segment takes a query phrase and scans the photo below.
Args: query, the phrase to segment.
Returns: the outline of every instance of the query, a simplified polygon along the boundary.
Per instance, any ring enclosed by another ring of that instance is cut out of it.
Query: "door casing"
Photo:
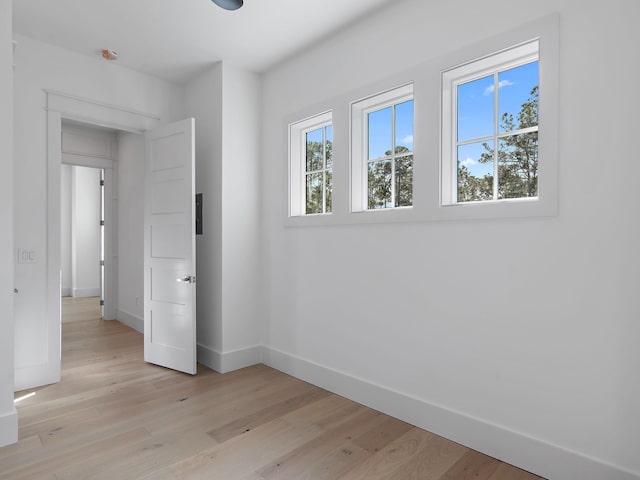
[[[45,90],[47,97],[47,230],[46,263],[47,267],[46,290],[46,330],[48,351],[45,363],[14,369],[14,387],[16,391],[59,382],[61,367],[61,334],[60,330],[61,320],[60,244],[61,240],[60,219],[60,167],[62,163],[61,138],[62,128],[62,119],[68,119],[96,126],[102,126],[126,132],[141,134],[160,124],[160,116],[113,105],[52,90]]]

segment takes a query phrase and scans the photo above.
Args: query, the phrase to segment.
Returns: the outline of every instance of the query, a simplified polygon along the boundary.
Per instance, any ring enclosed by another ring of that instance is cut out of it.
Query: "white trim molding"
[[[391,147],[390,157],[368,158],[369,132],[369,114],[385,108],[392,107],[393,113],[391,121],[392,135],[390,141],[395,145],[395,131],[396,125],[395,108],[398,104],[414,100],[414,84],[411,82],[350,103],[351,112],[350,143],[351,151],[350,157],[351,173],[351,212],[370,212],[375,210],[368,205],[368,164],[376,161],[387,160],[392,164],[392,184],[391,205],[380,210],[404,208],[395,206],[395,198],[393,185],[395,181],[395,166],[396,152],[395,147]],[[413,148],[410,154],[413,155]]]
[[[640,480],[640,473],[625,470],[600,460],[486,421],[371,382],[294,355],[269,347],[262,347],[262,363],[290,375],[313,384],[364,405],[523,469],[550,479],[611,480]]]
[[[54,90],[45,89],[44,91],[47,95],[47,109],[64,113],[64,118],[134,133],[141,133],[154,127],[160,122],[160,116],[127,108]]]
[[[75,298],[95,297],[99,297],[101,295],[101,291],[100,287],[95,287],[91,288],[73,288],[71,292],[71,296]],[[64,295],[64,288],[62,294]]]
[[[240,369],[261,363],[262,346],[256,346],[248,347],[223,353],[201,344],[197,344],[197,361],[219,373],[228,373]]]
[[[10,412],[0,416],[0,447],[13,444],[18,441],[18,415],[15,407],[12,407]]]
[[[47,96],[47,252],[47,330],[48,339],[46,361],[41,364],[17,368],[14,369],[16,391],[32,387],[60,382],[60,332],[61,310],[61,289],[60,266],[61,262],[60,233],[60,170],[62,162],[62,120],[67,119],[133,133],[141,133],[158,125],[161,121],[157,115],[137,111],[114,105],[61,92],[44,89]],[[106,259],[115,258],[115,249],[106,246]],[[115,265],[107,261],[105,267],[115,279]],[[112,169],[106,169],[105,174],[106,188],[112,178]],[[105,307],[105,318],[110,318],[115,310]],[[116,290],[114,286],[106,285],[106,292],[111,291],[114,299]],[[107,216],[105,220],[109,221],[109,214],[105,212]]]
[[[144,319],[137,315],[131,313],[124,310],[118,309],[117,312],[117,320],[129,327],[143,334],[144,332]]]
[[[306,143],[305,138],[306,134],[314,130],[322,128],[332,127],[332,113],[330,110],[311,117],[291,123],[288,128],[289,140],[289,217],[307,216],[306,209]],[[312,215],[327,215],[332,212],[322,212],[324,213]],[[323,190],[326,190],[326,184],[323,180]],[[323,145],[326,145],[326,138],[323,138]],[[326,164],[323,170],[326,171]]]
[[[283,132],[289,132],[289,125],[299,118],[305,118],[313,111],[332,111],[334,143],[332,215],[287,216],[283,224],[288,227],[426,222],[539,217],[554,217],[558,215],[558,124],[560,51],[559,44],[560,32],[559,15],[553,14],[476,42],[458,50],[429,60],[371,84],[323,101],[286,116]],[[500,201],[470,202],[451,205],[442,202],[441,181],[441,149],[442,73],[450,69],[534,40],[538,40],[540,64],[540,141],[539,190],[537,199],[505,199]],[[367,210],[363,185],[365,173],[361,159],[366,146],[360,133],[364,128],[361,108],[357,108],[362,99],[374,98],[382,92],[391,92],[401,85],[412,85],[415,110],[414,119],[413,202],[411,207],[391,208]]]

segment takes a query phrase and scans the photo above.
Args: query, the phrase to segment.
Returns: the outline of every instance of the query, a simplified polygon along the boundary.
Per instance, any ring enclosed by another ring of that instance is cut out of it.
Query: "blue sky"
[[[474,138],[493,135],[493,123],[495,87],[493,76],[489,76],[458,86],[458,141],[470,140]],[[516,118],[522,104],[528,100],[532,88],[538,84],[538,61],[502,72],[498,76],[498,99],[499,117],[506,112],[510,113]],[[493,166],[479,163],[478,159],[485,150],[482,146],[482,142],[462,146],[458,148],[458,159],[475,177],[481,177],[493,171]]]
[[[386,152],[392,150],[392,109],[395,107],[388,107],[369,114],[369,134],[368,159],[372,159],[384,157]],[[411,100],[396,105],[396,135],[395,142],[396,146],[404,146],[413,152],[414,118],[414,102]]]

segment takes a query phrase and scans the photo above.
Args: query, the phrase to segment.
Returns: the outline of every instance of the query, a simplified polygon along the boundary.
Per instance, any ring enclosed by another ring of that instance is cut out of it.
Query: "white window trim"
[[[327,111],[300,121],[289,124],[289,217],[313,216],[322,215],[331,215],[331,212],[316,214],[306,214],[306,134],[316,129],[332,125],[332,111]]]
[[[399,87],[379,93],[351,103],[351,193],[351,212],[379,212],[413,208],[410,206],[368,210],[367,172],[368,130],[368,113],[414,99],[414,93],[413,82]]]
[[[537,39],[523,44],[514,46],[504,50],[447,70],[442,73],[442,134],[441,173],[442,177],[441,194],[441,206],[451,206],[466,205],[471,203],[480,204],[511,202],[537,201],[538,197],[532,197],[511,199],[487,200],[476,202],[457,202],[457,139],[456,135],[457,125],[457,87],[462,84],[476,80],[492,74],[539,60],[539,41]]]
[[[285,226],[294,228],[324,226],[480,220],[519,219],[557,216],[559,207],[559,111],[560,26],[559,15],[554,13],[485,39],[473,42],[462,48],[382,78],[374,79],[371,84],[348,91],[289,113],[284,118],[282,132],[284,184],[286,180],[289,126],[300,119],[311,118],[313,113],[332,110],[334,143],[332,215],[288,216],[287,196],[291,190],[283,184],[281,205]],[[504,50],[511,46],[524,44],[535,40],[539,40],[539,83],[541,91],[539,107],[539,133],[538,198],[534,201],[527,199],[506,199],[499,201],[469,202],[452,205],[442,205],[441,157],[442,153],[442,72]],[[353,135],[353,112],[351,106],[355,100],[372,97],[372,93],[391,91],[392,87],[413,83],[415,108],[414,119],[415,140],[414,147],[413,208],[378,209],[361,212],[352,210],[353,162],[342,161],[349,157],[353,158],[351,139],[348,143],[343,140],[349,135]]]

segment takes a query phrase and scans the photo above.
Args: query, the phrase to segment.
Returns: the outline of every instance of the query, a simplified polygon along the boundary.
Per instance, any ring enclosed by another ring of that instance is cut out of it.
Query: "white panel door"
[[[195,228],[194,119],[187,119],[148,131],[146,135],[144,230],[144,355],[145,361],[191,374],[196,374],[196,343]]]

